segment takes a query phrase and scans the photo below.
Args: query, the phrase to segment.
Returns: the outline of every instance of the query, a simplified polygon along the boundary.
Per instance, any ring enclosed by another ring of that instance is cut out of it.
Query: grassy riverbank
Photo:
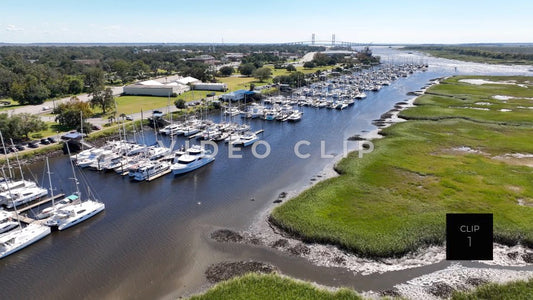
[[[467,300],[484,299],[488,300],[511,299],[531,299],[531,295],[533,294],[533,278],[528,281],[520,281],[508,283],[503,285],[495,284],[491,284],[483,285],[470,292],[457,292],[450,298],[453,300]]]
[[[237,300],[241,299],[245,300],[252,299],[300,299],[304,300],[323,299],[363,299],[353,291],[346,289],[342,289],[336,292],[332,292],[315,287],[308,283],[300,282],[272,274],[268,275],[259,275],[254,273],[226,281],[219,284],[204,294],[192,297],[191,299],[198,300],[218,299],[216,300],[226,299]]]
[[[483,46],[451,45],[441,45],[437,46],[411,46],[404,48],[407,50],[414,50],[427,53],[433,56],[443,58],[480,63],[518,65],[529,64],[533,64],[533,46],[529,45]]]
[[[354,152],[335,166],[341,176],[320,183],[274,210],[270,218],[275,224],[307,241],[332,243],[364,256],[375,257],[400,256],[430,244],[442,244],[445,239],[445,214],[449,212],[479,212],[494,213],[495,240],[509,245],[521,242],[533,248],[533,188],[530,184],[533,180],[532,159],[515,154],[533,154],[531,138],[533,125],[533,101],[528,99],[495,100],[491,96],[500,95],[519,97],[533,97],[533,79],[526,77],[500,78],[475,76],[492,80],[512,80],[528,85],[524,88],[514,84],[491,84],[478,86],[458,81],[466,77],[448,79],[443,83],[428,90],[429,94],[417,99],[418,106],[404,111],[401,115],[412,120],[389,127],[382,132],[387,138],[375,141],[375,151],[359,159]]]

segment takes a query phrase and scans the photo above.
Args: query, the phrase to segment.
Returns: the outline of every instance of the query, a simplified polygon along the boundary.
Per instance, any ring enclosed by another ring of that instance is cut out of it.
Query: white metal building
[[[195,83],[191,85],[192,89],[197,90],[216,91],[226,91],[228,88],[226,83]]]

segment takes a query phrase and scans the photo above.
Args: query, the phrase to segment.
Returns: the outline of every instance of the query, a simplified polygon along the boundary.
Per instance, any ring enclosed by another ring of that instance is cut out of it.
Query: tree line
[[[508,46],[452,46],[437,45],[433,46],[411,46],[407,48],[412,50],[443,51],[454,54],[487,58],[498,60],[505,60],[510,61],[515,60],[533,61],[533,47],[529,46],[518,46],[514,47]]]
[[[187,59],[204,54],[208,54],[219,60],[223,60],[226,53],[231,52],[238,52],[250,54],[243,59],[245,63],[252,63],[256,68],[260,68],[264,63],[274,63],[278,62],[282,59],[268,51],[288,52],[302,54],[309,50],[308,46],[300,45],[227,45],[221,46],[199,45],[184,45],[106,46],[0,46],[0,98],[11,98],[21,104],[39,104],[47,99],[72,95],[90,91],[90,75],[96,68],[104,73],[104,83],[108,85],[120,85],[154,76],[178,73],[183,76],[191,76],[205,82],[211,82],[215,80],[215,73],[209,65]]]

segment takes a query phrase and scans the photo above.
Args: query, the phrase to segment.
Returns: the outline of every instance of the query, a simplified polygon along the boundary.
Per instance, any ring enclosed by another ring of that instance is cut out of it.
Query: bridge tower
[[[315,43],[315,33],[312,33],[312,44],[314,47]]]
[[[335,44],[335,34],[332,34],[332,46],[336,45]]]

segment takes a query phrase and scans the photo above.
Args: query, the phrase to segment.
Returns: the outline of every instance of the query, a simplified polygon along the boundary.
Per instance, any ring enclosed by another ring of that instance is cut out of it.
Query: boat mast
[[[73,177],[72,179],[74,180],[76,188],[76,194],[80,199],[81,201],[81,194],[79,188],[79,184],[78,180],[76,176],[74,167],[73,162],[74,161],[70,160],[71,168],[72,169]],[[70,149],[67,142],[67,149],[69,157],[70,157]]]
[[[15,151],[16,158],[19,168],[21,176],[21,180],[25,181],[24,180],[24,177],[21,165],[19,159],[18,155],[18,151],[19,150]],[[13,145],[13,141],[11,138],[10,140]]]
[[[7,154],[7,149],[6,149],[2,133],[1,134],[1,130],[0,133],[0,138],[4,152],[5,158],[6,156],[6,161],[9,173],[11,180],[13,177],[13,175],[11,169],[9,160],[9,156]],[[4,177],[5,179],[5,175],[4,173]],[[6,183],[7,185],[7,182]]]
[[[52,206],[55,211],[55,205],[53,189],[52,185],[50,169],[49,168],[49,162],[48,157],[46,157],[46,161],[47,171],[49,183],[50,190],[52,202]]]
[[[80,113],[80,120],[81,126],[80,124],[81,140],[81,148],[83,151],[83,140],[84,142],[83,133],[83,126],[84,128],[83,119],[83,114],[82,116],[83,112],[81,110]],[[70,157],[70,152],[69,155]]]
[[[15,201],[14,200],[13,194],[11,193],[11,189],[9,185],[7,185],[9,195],[10,195],[11,200],[13,204],[14,211],[16,215],[17,221],[19,225],[19,229],[22,230],[22,227],[18,212]],[[4,177],[4,179],[6,175],[4,170],[2,167],[2,173]],[[3,138],[2,139],[3,141]]]

